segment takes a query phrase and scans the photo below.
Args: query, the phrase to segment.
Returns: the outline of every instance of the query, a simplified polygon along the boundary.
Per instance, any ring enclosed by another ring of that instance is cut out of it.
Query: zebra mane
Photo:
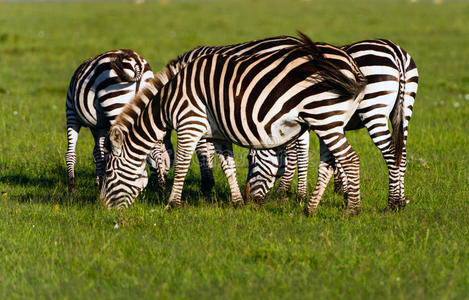
[[[354,66],[354,73],[355,77],[353,80],[340,71],[340,67],[336,65],[325,57],[323,52],[317,47],[316,43],[312,41],[309,37],[300,31],[297,31],[304,44],[299,46],[309,53],[313,58],[315,64],[305,64],[303,68],[317,68],[321,76],[324,80],[323,83],[336,90],[340,93],[346,96],[356,96],[363,90],[367,82],[365,76],[362,74],[352,58],[350,59]],[[345,51],[336,48],[337,51],[342,52],[346,56],[348,56]]]
[[[134,124],[138,117],[142,112],[148,104],[157,94],[161,89],[169,80],[175,76],[175,74],[167,65],[163,70],[157,73],[154,78],[151,78],[147,80],[145,85],[134,95],[130,102],[125,105],[121,113],[116,117],[114,126],[123,126],[128,129]]]

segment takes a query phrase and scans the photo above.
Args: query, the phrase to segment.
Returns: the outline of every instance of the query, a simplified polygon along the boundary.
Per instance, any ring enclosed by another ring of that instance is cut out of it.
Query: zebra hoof
[[[71,178],[69,179],[68,188],[68,192],[71,196],[72,195],[76,193],[75,182],[75,178]]]
[[[169,202],[165,208],[164,210],[167,211],[169,211],[180,208],[182,204],[174,202]]]
[[[296,200],[297,203],[300,203],[306,201],[307,198],[306,195],[297,195]],[[288,200],[288,197],[287,198]]]
[[[394,212],[399,211],[404,209],[407,203],[406,200],[404,200],[396,202],[392,201],[388,201],[388,203],[385,209],[385,212]]]
[[[244,202],[243,200],[239,200],[237,201],[233,201],[233,204],[234,208],[243,208],[244,206]]]
[[[343,214],[347,217],[351,216],[355,216],[359,214],[360,212],[360,208],[358,207],[347,207],[345,213]]]
[[[307,217],[311,217],[315,214],[316,210],[316,208],[310,208],[306,207],[304,211],[304,212]]]
[[[73,186],[69,186],[68,189],[68,194],[71,195],[75,195],[76,193],[76,188]]]
[[[385,213],[390,213],[396,211],[396,206],[392,203],[388,202],[388,203],[384,210]]]

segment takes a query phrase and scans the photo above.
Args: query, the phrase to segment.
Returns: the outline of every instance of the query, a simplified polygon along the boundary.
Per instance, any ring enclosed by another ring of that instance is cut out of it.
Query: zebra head
[[[106,164],[105,174],[100,195],[101,202],[109,209],[114,208],[125,208],[132,204],[135,199],[147,184],[148,180],[148,176],[145,167],[145,158],[141,159],[134,155],[129,155],[129,145],[127,145],[124,130],[118,126],[113,126],[110,130],[109,136],[106,142],[106,148],[109,153],[108,160]]]
[[[283,175],[285,168],[285,148],[278,148],[280,149],[257,150],[251,148],[248,154],[249,168],[246,187],[246,198],[249,202],[250,199],[258,203],[262,203],[266,194],[274,185],[276,178],[280,177]]]

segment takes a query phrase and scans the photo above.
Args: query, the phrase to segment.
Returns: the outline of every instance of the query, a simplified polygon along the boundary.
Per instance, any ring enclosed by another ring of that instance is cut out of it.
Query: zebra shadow
[[[5,187],[0,190],[1,194],[12,200],[24,203],[53,203],[57,204],[92,203],[97,201],[97,190],[94,185],[94,171],[90,170],[76,170],[77,186],[75,194],[68,194],[68,180],[66,167],[62,165],[57,164],[49,166],[44,170],[39,173],[34,170],[32,172],[23,166],[14,167],[10,169],[15,171],[9,172],[7,170],[5,175],[0,176],[0,181]]]

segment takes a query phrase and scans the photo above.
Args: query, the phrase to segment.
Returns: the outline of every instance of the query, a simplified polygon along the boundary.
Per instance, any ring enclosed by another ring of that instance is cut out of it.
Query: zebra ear
[[[111,128],[109,136],[109,139],[111,143],[112,154],[118,156],[122,153],[121,152],[123,146],[123,142],[124,136],[122,131],[118,126]]]

